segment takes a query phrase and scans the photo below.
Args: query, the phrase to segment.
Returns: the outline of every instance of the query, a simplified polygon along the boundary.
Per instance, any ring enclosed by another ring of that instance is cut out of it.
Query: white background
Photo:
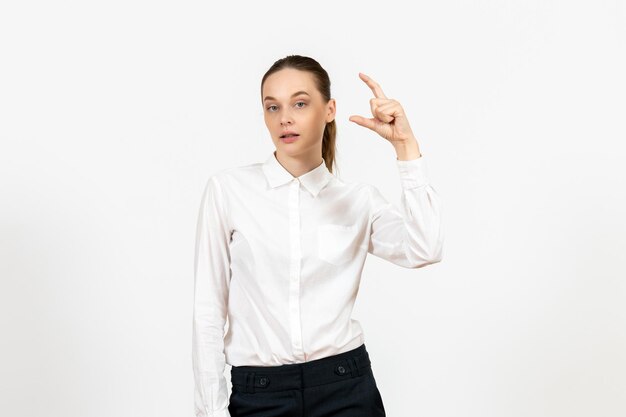
[[[223,168],[264,161],[274,148],[264,123],[260,95],[260,78],[274,61],[291,53],[315,57],[329,73],[338,109],[338,174],[346,180],[372,183],[397,205],[400,191],[393,147],[374,133],[347,120],[352,113],[369,117],[370,91],[357,75],[360,70],[378,81],[387,95],[403,104],[428,164],[431,183],[443,199],[446,235],[443,262],[419,270],[405,269],[369,256],[354,314],[363,326],[376,378],[389,416],[470,417],[626,416],[626,219],[626,146],[626,6],[621,1],[388,1],[242,2],[108,0],[104,1],[8,1],[0,5],[0,416],[145,417],[192,415],[191,327],[195,225],[203,186],[209,175]]]

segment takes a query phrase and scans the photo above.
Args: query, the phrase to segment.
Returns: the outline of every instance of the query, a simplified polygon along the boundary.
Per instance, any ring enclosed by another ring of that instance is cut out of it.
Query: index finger
[[[359,72],[359,75],[362,80],[368,85],[374,94],[376,98],[387,98],[379,84],[376,82],[370,77],[363,73]]]

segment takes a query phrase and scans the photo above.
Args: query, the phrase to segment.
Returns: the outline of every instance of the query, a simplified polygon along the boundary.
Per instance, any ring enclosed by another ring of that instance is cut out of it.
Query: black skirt
[[[364,344],[352,350],[303,363],[274,366],[232,366],[231,373],[232,390],[228,407],[231,417],[382,417],[386,416],[382,399],[374,377],[368,352]]]

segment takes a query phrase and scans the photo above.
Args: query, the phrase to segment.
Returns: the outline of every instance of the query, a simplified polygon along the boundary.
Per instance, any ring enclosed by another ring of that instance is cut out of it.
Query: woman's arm
[[[441,200],[435,189],[428,183],[426,160],[422,156],[412,160],[396,160],[401,184],[400,208],[388,202],[376,187],[370,186],[371,203],[370,217],[371,229],[368,252],[378,257],[407,268],[418,268],[441,261],[443,248],[444,237]]]
[[[397,154],[396,162],[400,176],[402,190],[399,208],[389,203],[375,186],[370,188],[370,217],[371,231],[368,252],[398,265],[409,268],[417,268],[441,261],[444,236],[442,221],[442,206],[440,198],[433,187],[428,183],[426,164],[402,106],[397,100],[387,98],[379,84],[363,73],[359,73],[360,78],[364,81],[374,94],[374,98],[370,99],[371,112],[374,117],[370,118],[354,115],[348,119],[377,133],[393,145]]]
[[[230,417],[228,410],[228,392],[226,380],[224,376],[225,363],[224,348],[224,327],[226,322],[228,295],[230,280],[230,263],[229,246],[230,232],[226,218],[220,186],[215,177],[211,177],[206,184],[201,203],[197,224],[194,270],[194,288],[192,354],[195,389],[195,415],[199,417]]]

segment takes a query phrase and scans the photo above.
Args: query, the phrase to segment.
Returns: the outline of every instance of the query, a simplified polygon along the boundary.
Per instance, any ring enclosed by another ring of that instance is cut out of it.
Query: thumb
[[[368,128],[372,130],[375,130],[375,124],[374,119],[368,119],[361,116],[356,115],[352,115],[351,117],[350,115],[349,121],[355,122],[361,126]]]

